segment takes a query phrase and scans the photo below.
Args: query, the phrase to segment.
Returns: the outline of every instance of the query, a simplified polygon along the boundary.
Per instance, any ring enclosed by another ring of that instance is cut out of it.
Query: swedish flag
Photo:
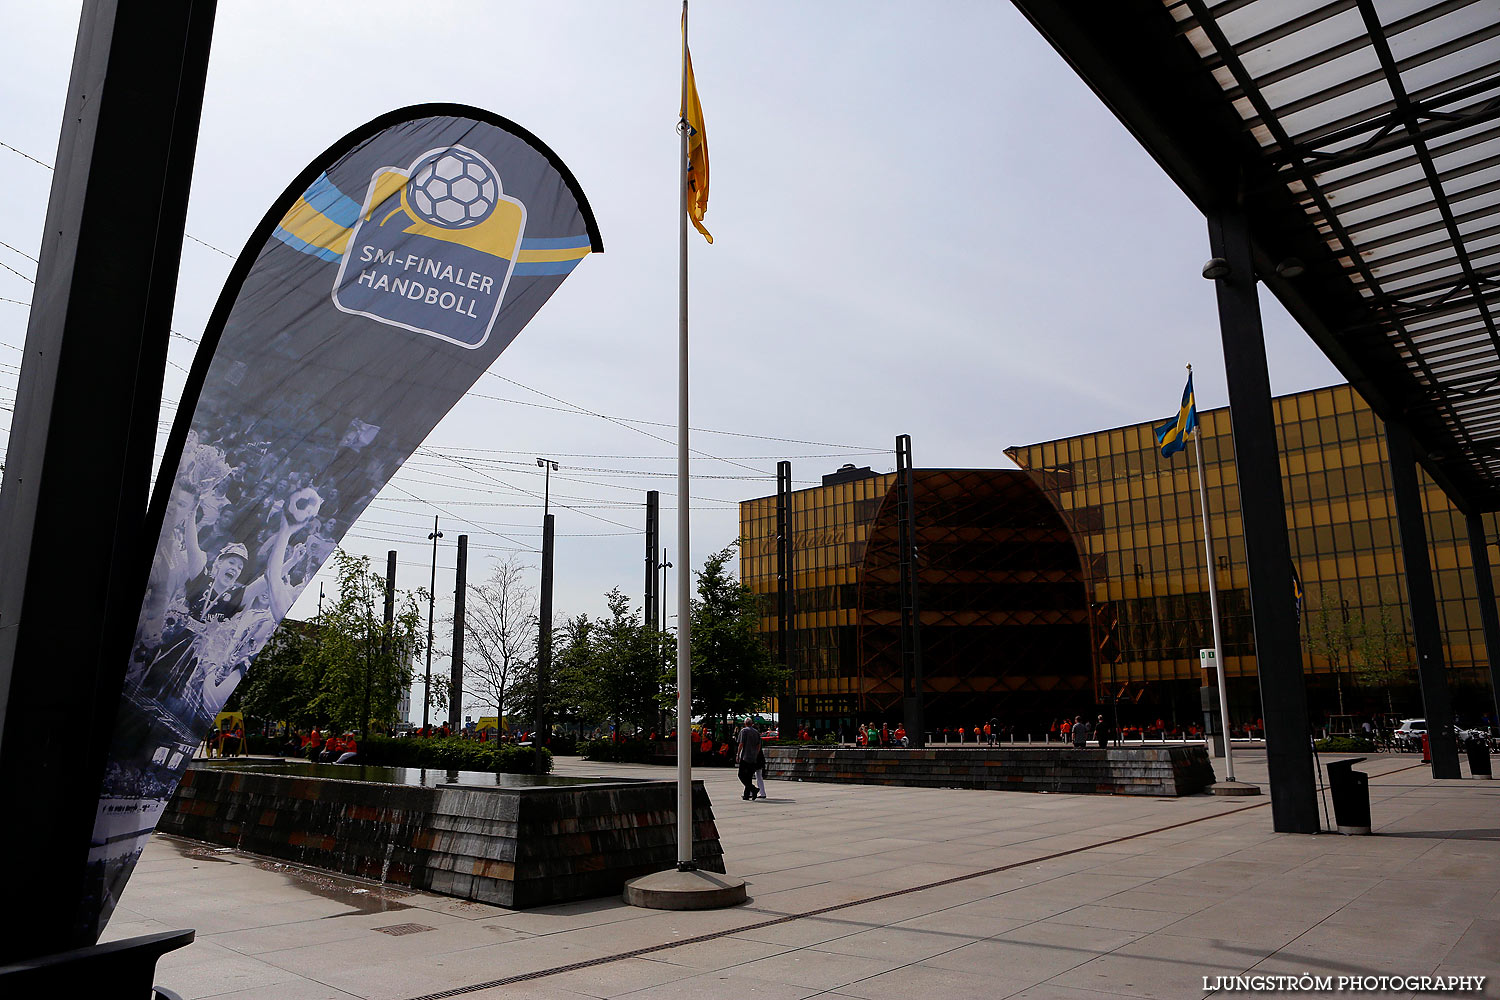
[[[1186,447],[1188,436],[1197,426],[1197,421],[1191,372],[1182,397],[1179,413],[1170,420],[1154,427],[1155,438],[1163,457],[1169,457]]]

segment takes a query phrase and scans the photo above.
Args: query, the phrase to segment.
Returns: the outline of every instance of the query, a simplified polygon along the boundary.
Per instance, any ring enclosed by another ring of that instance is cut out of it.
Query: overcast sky
[[[1208,255],[1205,220],[1034,30],[1005,2],[697,0],[691,11],[691,41],[711,154],[710,247],[694,235],[691,257],[693,446],[709,456],[694,462],[692,563],[735,539],[738,500],[774,493],[775,461],[789,457],[800,486],[847,462],[891,470],[894,436],[910,433],[918,467],[1009,467],[1002,449],[1172,414],[1190,361],[1201,408],[1225,403],[1213,286],[1197,274]],[[579,180],[598,218],[606,252],[589,257],[428,440],[466,463],[420,451],[351,531],[344,547],[375,559],[397,548],[400,587],[428,584],[432,516],[442,523],[436,590],[451,599],[456,536],[469,534],[471,582],[508,554],[538,565],[542,480],[535,456],[554,456],[553,509],[558,516],[556,616],[600,612],[612,585],[640,600],[644,574],[644,490],[662,490],[664,543],[676,568],[684,565],[675,530],[679,4],[673,0],[427,3],[220,1],[188,217],[186,243],[173,329],[196,341],[232,264],[234,256],[285,185],[336,138],[391,108],[435,100],[476,104],[523,125],[558,152]],[[49,188],[54,157],[78,19],[77,3],[4,1],[0,51],[0,144],[0,216],[0,438],[8,433],[28,308]],[[1272,389],[1280,395],[1342,380],[1273,299],[1263,295]],[[163,414],[169,421],[195,346],[173,338]],[[300,618],[316,612],[316,583],[292,612]]]

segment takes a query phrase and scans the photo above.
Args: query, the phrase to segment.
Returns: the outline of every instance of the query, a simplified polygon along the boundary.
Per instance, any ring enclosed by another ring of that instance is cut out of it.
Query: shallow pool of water
[[[466,786],[512,788],[585,785],[618,780],[593,777],[572,777],[365,765],[345,765],[290,761],[284,762],[225,760],[199,760],[192,765],[197,767],[338,780],[372,782],[432,787],[442,784],[458,784]]]

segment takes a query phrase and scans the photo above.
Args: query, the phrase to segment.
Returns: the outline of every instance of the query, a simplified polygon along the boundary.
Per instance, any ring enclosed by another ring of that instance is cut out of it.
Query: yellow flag
[[[702,112],[693,72],[690,53],[686,43],[686,15],[684,11],[684,95],[681,116],[688,129],[687,196],[688,213],[695,227],[711,245],[714,239],[702,223],[707,205],[709,190],[709,160]]]

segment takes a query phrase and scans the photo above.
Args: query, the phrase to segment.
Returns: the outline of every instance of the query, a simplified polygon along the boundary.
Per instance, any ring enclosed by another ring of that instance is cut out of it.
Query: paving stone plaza
[[[744,803],[731,770],[704,770],[729,871],[749,880],[749,903],[725,911],[648,911],[603,899],[515,911],[338,877],[210,845],[156,835],[104,935],[107,940],[186,926],[198,928],[195,944],[161,959],[155,981],[184,997],[401,1000],[438,995],[489,998],[827,997],[1068,1000],[1205,996],[1226,977],[1224,996],[1295,989],[1277,976],[1302,977],[1301,996],[1350,996],[1338,977],[1365,979],[1362,996],[1414,996],[1405,986],[1383,990],[1365,977],[1486,976],[1482,990],[1451,995],[1498,996],[1500,952],[1500,784],[1478,780],[1436,781],[1414,755],[1378,755],[1359,766],[1370,774],[1374,836],[1274,834],[1267,798],[1152,798],[770,781],[768,801]],[[558,758],[557,774],[661,778],[667,769]],[[1236,751],[1239,777],[1264,783],[1264,759],[1254,751]],[[1307,989],[1328,976],[1334,990]]]

